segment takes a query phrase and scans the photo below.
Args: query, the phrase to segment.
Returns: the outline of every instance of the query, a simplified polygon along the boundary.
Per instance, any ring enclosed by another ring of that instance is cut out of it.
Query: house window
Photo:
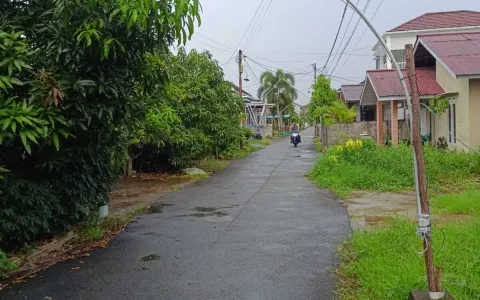
[[[392,53],[395,59],[398,63],[401,63],[405,62],[405,50],[401,49],[403,50],[392,50]]]
[[[449,143],[452,144],[456,144],[456,105],[453,103],[452,102],[449,106],[448,112],[449,124]]]
[[[376,68],[377,70],[380,69],[380,57],[376,57],[375,62],[376,60]]]

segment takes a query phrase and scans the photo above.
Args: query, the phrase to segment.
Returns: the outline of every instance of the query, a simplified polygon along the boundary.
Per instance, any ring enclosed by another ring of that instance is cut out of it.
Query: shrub
[[[99,206],[108,202],[108,191],[115,178],[105,157],[99,151],[92,156],[82,151],[72,152],[68,163],[60,169],[53,169],[46,175],[41,173],[30,175],[30,179],[24,179],[13,173],[9,173],[6,177],[6,181],[0,181],[0,222],[1,234],[0,246],[8,250],[17,245],[21,245],[41,237],[49,237],[67,228],[72,224],[86,219],[90,212],[97,210]],[[40,180],[35,176],[48,176]]]
[[[254,133],[250,128],[245,126],[245,127],[242,128],[244,137],[247,140],[252,139],[254,137]]]
[[[0,251],[0,279],[4,279],[6,274],[11,271],[15,270],[17,267],[17,265],[9,261],[7,254],[1,250]]]

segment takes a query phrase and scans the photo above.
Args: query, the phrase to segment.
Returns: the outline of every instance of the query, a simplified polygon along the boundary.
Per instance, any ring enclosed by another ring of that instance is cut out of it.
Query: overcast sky
[[[262,0],[201,0],[203,8],[202,24],[186,47],[210,51],[221,65],[228,62],[224,67],[226,79],[238,84],[238,67],[235,60],[239,47],[247,57],[244,74],[250,81],[244,83],[244,89],[255,95],[259,85],[257,78],[267,68],[281,68],[294,73],[303,73],[297,75],[298,103],[305,104],[308,100],[308,92],[313,80],[313,63],[317,63],[317,68],[322,69],[332,46],[340,21],[344,6],[340,0],[265,0],[249,29],[249,25]],[[453,10],[480,10],[480,0],[406,0],[398,1],[386,0],[379,6],[382,0],[372,0],[366,14],[371,18],[378,7],[378,12],[373,20],[373,24],[382,33],[424,13]],[[343,83],[357,83],[363,80],[367,69],[374,69],[375,66],[371,49],[377,41],[369,30],[361,37],[366,25],[361,22],[345,52],[355,55],[343,55],[332,76],[342,77],[332,79],[333,86],[338,87]],[[354,16],[340,49],[336,48],[327,69],[331,71],[338,58],[335,54],[341,52],[355,26],[358,17]],[[348,9],[338,43],[342,40],[353,11]],[[359,0],[359,6],[363,8],[369,0]]]

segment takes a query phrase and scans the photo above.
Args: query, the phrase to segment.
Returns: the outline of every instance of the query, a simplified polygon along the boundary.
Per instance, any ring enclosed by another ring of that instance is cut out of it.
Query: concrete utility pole
[[[242,86],[243,85],[242,80],[243,68],[242,61],[242,57],[243,55],[242,50],[239,50],[238,55],[238,62],[239,80],[239,93],[240,97],[243,97],[243,93]]]
[[[420,101],[418,91],[417,80],[415,72],[415,65],[413,49],[413,45],[410,44],[406,45],[406,52],[408,75],[411,89],[412,103],[412,135],[413,139],[412,142],[417,160],[418,174],[417,173],[421,206],[421,222],[424,222],[419,227],[419,232],[422,236],[424,247],[424,252],[427,276],[429,292],[437,293],[441,292],[440,273],[440,269],[435,268],[433,260],[432,237],[431,232],[430,216],[426,182],[425,162],[420,131]]]

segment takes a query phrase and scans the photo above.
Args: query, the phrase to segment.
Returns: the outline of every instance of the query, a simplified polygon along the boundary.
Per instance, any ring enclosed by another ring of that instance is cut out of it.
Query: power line
[[[342,45],[347,33],[351,23],[355,15],[355,13],[356,12],[352,11],[352,14],[348,23],[346,27],[345,31],[339,44],[338,50],[341,46]],[[334,62],[339,52],[337,51],[334,55],[333,60]],[[356,4],[358,5],[358,4],[360,0],[357,0]]]
[[[256,75],[254,71],[248,62],[247,58],[246,60],[245,58],[245,63],[252,72],[253,75],[256,79],[259,84],[260,82],[260,81],[258,77]]]
[[[361,19],[360,17],[359,17],[355,26],[350,36],[341,52],[340,56],[337,61],[333,68],[330,72],[330,75],[332,75],[337,67],[342,57],[353,37],[360,23]],[[370,5],[372,0],[367,0],[367,2],[363,10],[363,13],[366,13],[367,10]]]
[[[253,31],[252,38],[248,40],[247,40],[246,44],[244,48],[247,49],[254,41],[256,39],[263,28],[267,19],[270,14],[272,10],[269,8],[272,7],[273,9],[272,3],[273,5],[275,4],[274,0],[270,0],[270,1],[261,20],[259,19],[258,25],[256,29]]]
[[[219,48],[218,47],[208,43],[199,39],[195,37],[192,38],[195,39],[195,40],[200,42],[214,49],[216,49],[220,51],[227,52],[231,52],[231,50],[227,50]]]
[[[304,55],[325,55],[325,57],[330,53],[328,52],[284,52],[280,51],[274,52],[276,51],[272,51],[268,52],[250,52],[248,53],[259,54],[284,54],[289,55],[293,54]],[[370,48],[372,47],[370,46],[360,48],[351,50],[346,53],[351,53],[356,52]],[[339,53],[338,51],[337,54]]]
[[[257,15],[265,0],[261,0],[254,14],[254,15],[250,21],[250,22],[240,40],[234,50],[231,57],[222,65],[225,65],[229,63],[232,60],[240,46],[243,40],[244,39]]]
[[[277,68],[278,70],[279,68],[263,64],[255,60],[254,60],[250,57],[248,57],[248,59],[257,65],[263,68],[273,72],[276,72]],[[288,73],[294,75],[303,75],[306,73],[301,71],[305,70],[308,67],[309,69],[311,65],[309,64],[308,66],[298,69],[297,72],[286,71],[285,69],[281,68],[285,73]],[[310,73],[312,73],[311,71]]]
[[[226,48],[231,50],[231,51],[235,50],[233,48],[225,44],[219,42],[205,35],[200,33],[201,32],[196,32],[196,34],[215,43]]]
[[[335,47],[339,34],[341,30],[341,29],[345,16],[348,6],[348,1],[347,3],[346,1],[345,6],[340,23],[336,36],[334,42],[330,51],[330,53],[326,62],[323,68],[322,67],[322,71],[325,70],[326,67],[330,59]]]
[[[381,0],[370,20],[370,21],[374,21],[373,20],[377,14],[384,1],[385,0]],[[363,37],[367,31],[368,27],[365,27],[365,28],[357,42],[353,48],[357,47],[358,45],[361,41]],[[350,57],[350,55],[345,61],[344,63],[339,70],[339,72],[342,70],[347,63]]]

